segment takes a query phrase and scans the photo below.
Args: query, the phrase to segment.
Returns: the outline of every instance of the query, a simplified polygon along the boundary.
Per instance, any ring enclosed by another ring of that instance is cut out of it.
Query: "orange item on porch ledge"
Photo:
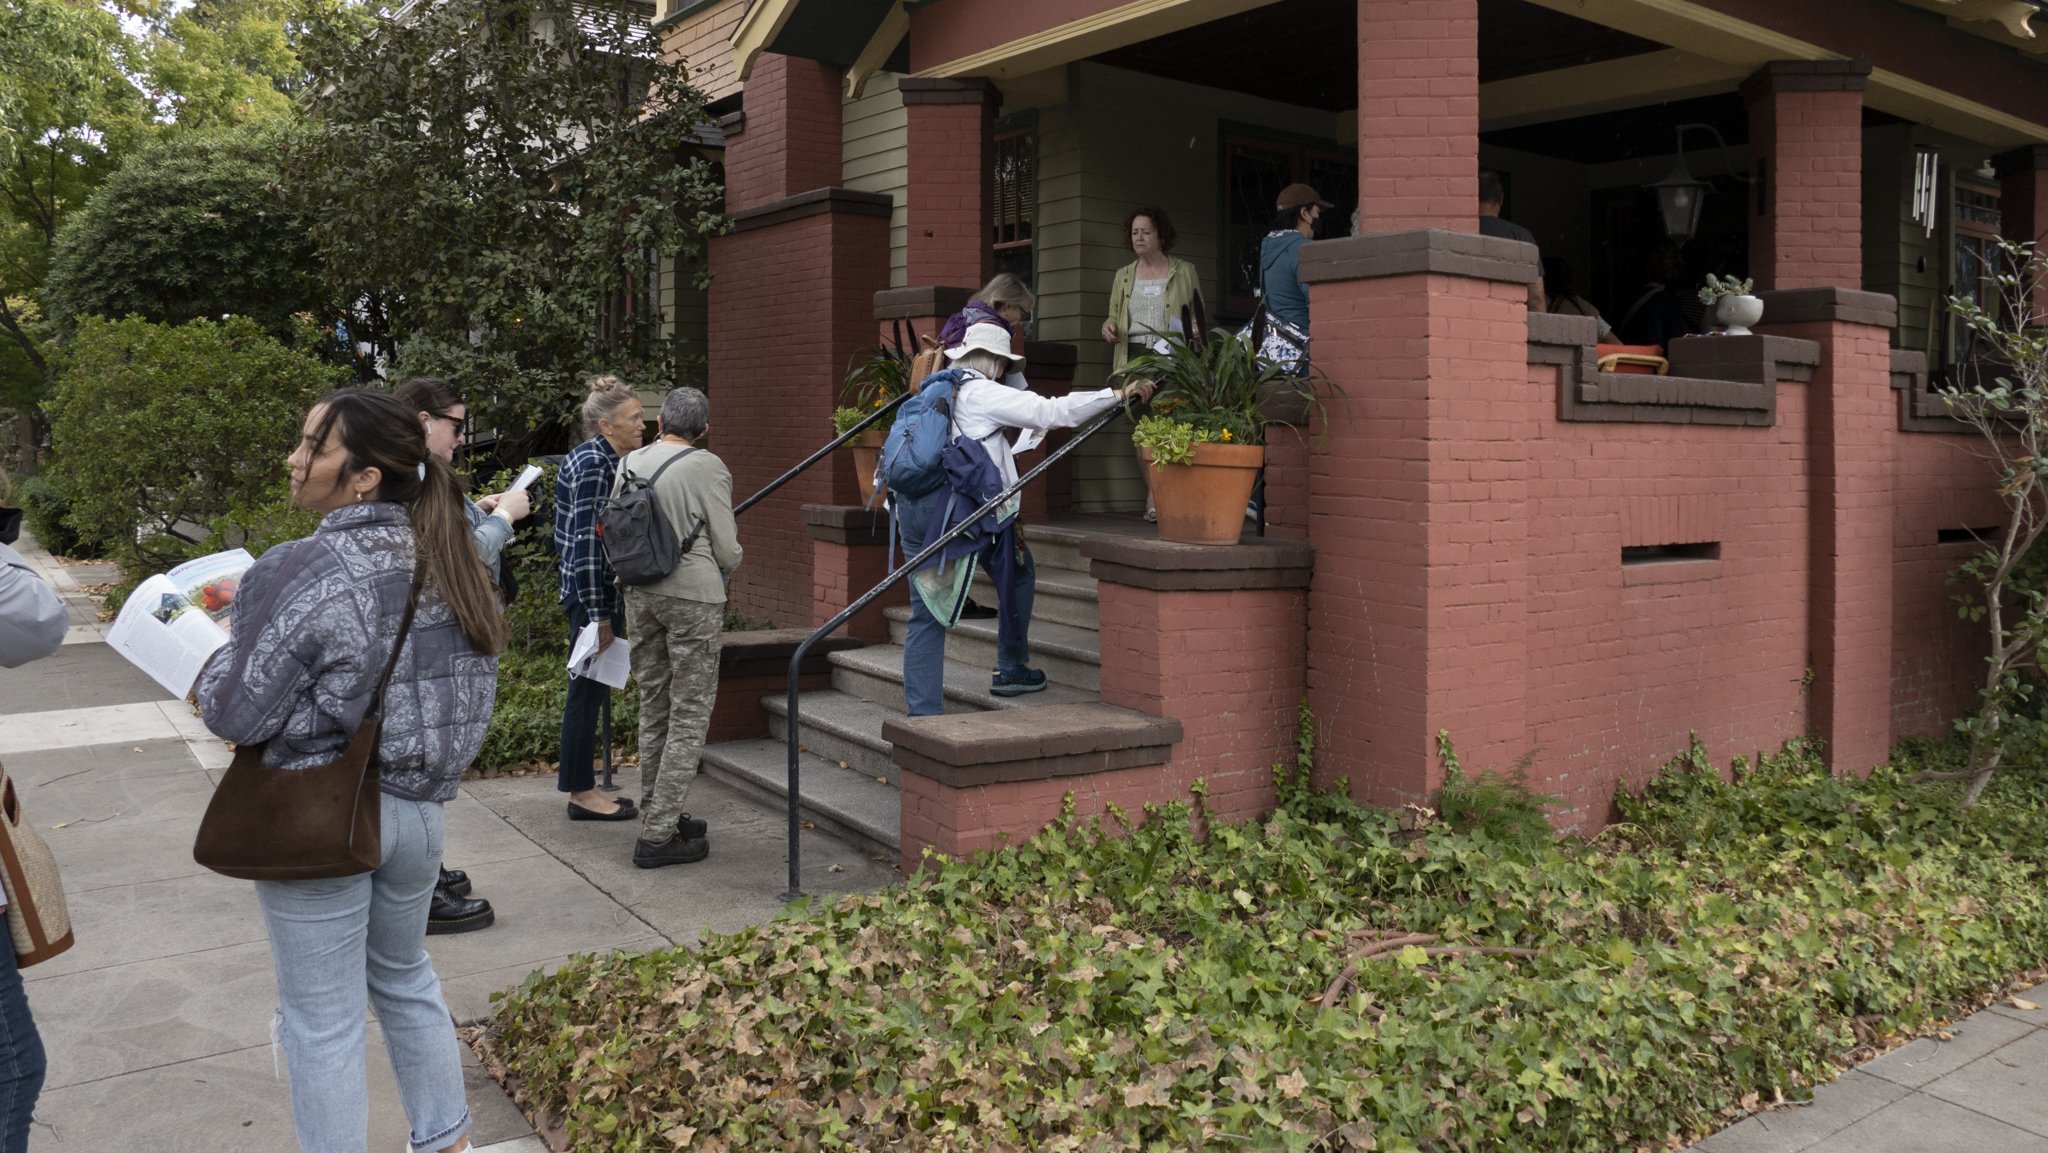
[[[1596,345],[1596,368],[1602,372],[1627,374],[1668,375],[1670,362],[1662,355],[1664,349],[1658,345],[1635,345],[1603,343]]]

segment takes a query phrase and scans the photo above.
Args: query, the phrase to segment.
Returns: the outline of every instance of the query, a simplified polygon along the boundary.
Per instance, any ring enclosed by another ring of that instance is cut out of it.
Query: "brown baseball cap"
[[[1327,209],[1335,207],[1333,203],[1322,198],[1314,187],[1306,183],[1293,183],[1282,189],[1276,200],[1276,210],[1299,209],[1314,205]]]

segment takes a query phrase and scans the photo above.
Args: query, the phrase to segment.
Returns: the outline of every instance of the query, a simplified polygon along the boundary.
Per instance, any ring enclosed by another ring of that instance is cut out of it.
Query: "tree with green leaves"
[[[62,222],[118,164],[123,151],[152,131],[150,105],[133,78],[142,70],[135,43],[124,33],[114,12],[97,5],[51,0],[0,0],[0,340],[6,348],[0,367],[0,406],[32,411],[51,374],[49,336],[37,296],[46,275],[50,251]]]
[[[1963,768],[1921,772],[1915,780],[1965,781],[1961,806],[1973,806],[2000,767],[2019,758],[2038,764],[2048,753],[2048,719],[2039,700],[2048,656],[2048,560],[2040,552],[2048,526],[2048,330],[2041,327],[2040,305],[2048,291],[2048,256],[2029,246],[2002,241],[1996,295],[1984,302],[1957,296],[1949,304],[1982,354],[1954,389],[1940,393],[1952,416],[1977,432],[2006,513],[2003,524],[1951,578],[1969,590],[1956,596],[1962,618],[1983,625],[1989,642],[1978,710],[1956,724],[1969,746]]]
[[[103,184],[84,209],[72,214],[57,238],[44,293],[45,309],[58,332],[71,332],[80,316],[119,318],[131,315],[166,324],[231,314],[249,317],[274,334],[285,335],[295,312],[324,314],[308,225],[295,201],[282,193],[278,166],[289,128],[259,124],[201,132],[181,132],[144,147]]]
[[[313,399],[342,381],[343,371],[283,344],[246,317],[169,326],[132,318],[116,321],[87,317],[74,336],[49,405],[55,451],[50,477],[69,498],[69,524],[85,538],[112,542],[114,557],[130,577],[145,575],[204,552],[247,542],[255,547],[299,534],[309,528],[289,507],[284,463]]]
[[[564,441],[582,374],[605,369],[652,381],[670,378],[676,355],[653,304],[659,264],[677,259],[703,279],[703,241],[723,228],[722,188],[713,165],[692,147],[708,130],[702,95],[690,86],[684,61],[665,58],[635,5],[573,5],[560,0],[426,0],[380,20],[368,37],[333,20],[313,21],[300,48],[313,79],[303,102],[310,123],[288,169],[305,196],[334,296],[352,304],[351,335],[404,372],[433,372],[456,380],[480,418],[517,446],[550,448]]]

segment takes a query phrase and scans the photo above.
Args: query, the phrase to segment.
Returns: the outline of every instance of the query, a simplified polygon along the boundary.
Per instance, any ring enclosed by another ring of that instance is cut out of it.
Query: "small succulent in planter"
[[[1720,298],[1728,296],[1751,296],[1754,284],[1753,278],[1719,277],[1709,272],[1705,277],[1705,283],[1698,291],[1698,298],[1706,305],[1713,306]]]
[[[1699,299],[1711,308],[1714,320],[1722,326],[1726,335],[1750,335],[1750,327],[1760,321],[1763,313],[1763,301],[1752,294],[1754,282],[1749,278],[1720,278],[1710,272],[1698,292]]]

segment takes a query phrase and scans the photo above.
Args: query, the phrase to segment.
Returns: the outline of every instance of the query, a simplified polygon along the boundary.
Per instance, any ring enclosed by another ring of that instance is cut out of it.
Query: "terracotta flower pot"
[[[1140,448],[1140,456],[1150,471],[1160,539],[1180,543],[1218,545],[1237,544],[1244,529],[1246,507],[1264,459],[1264,446],[1212,443],[1195,446],[1192,463],[1156,465],[1149,449]]]
[[[876,470],[886,437],[885,433],[869,428],[847,442],[845,446],[851,453],[862,504],[869,507],[879,507],[876,491],[878,487],[886,494],[886,485],[878,485],[875,478]]]

